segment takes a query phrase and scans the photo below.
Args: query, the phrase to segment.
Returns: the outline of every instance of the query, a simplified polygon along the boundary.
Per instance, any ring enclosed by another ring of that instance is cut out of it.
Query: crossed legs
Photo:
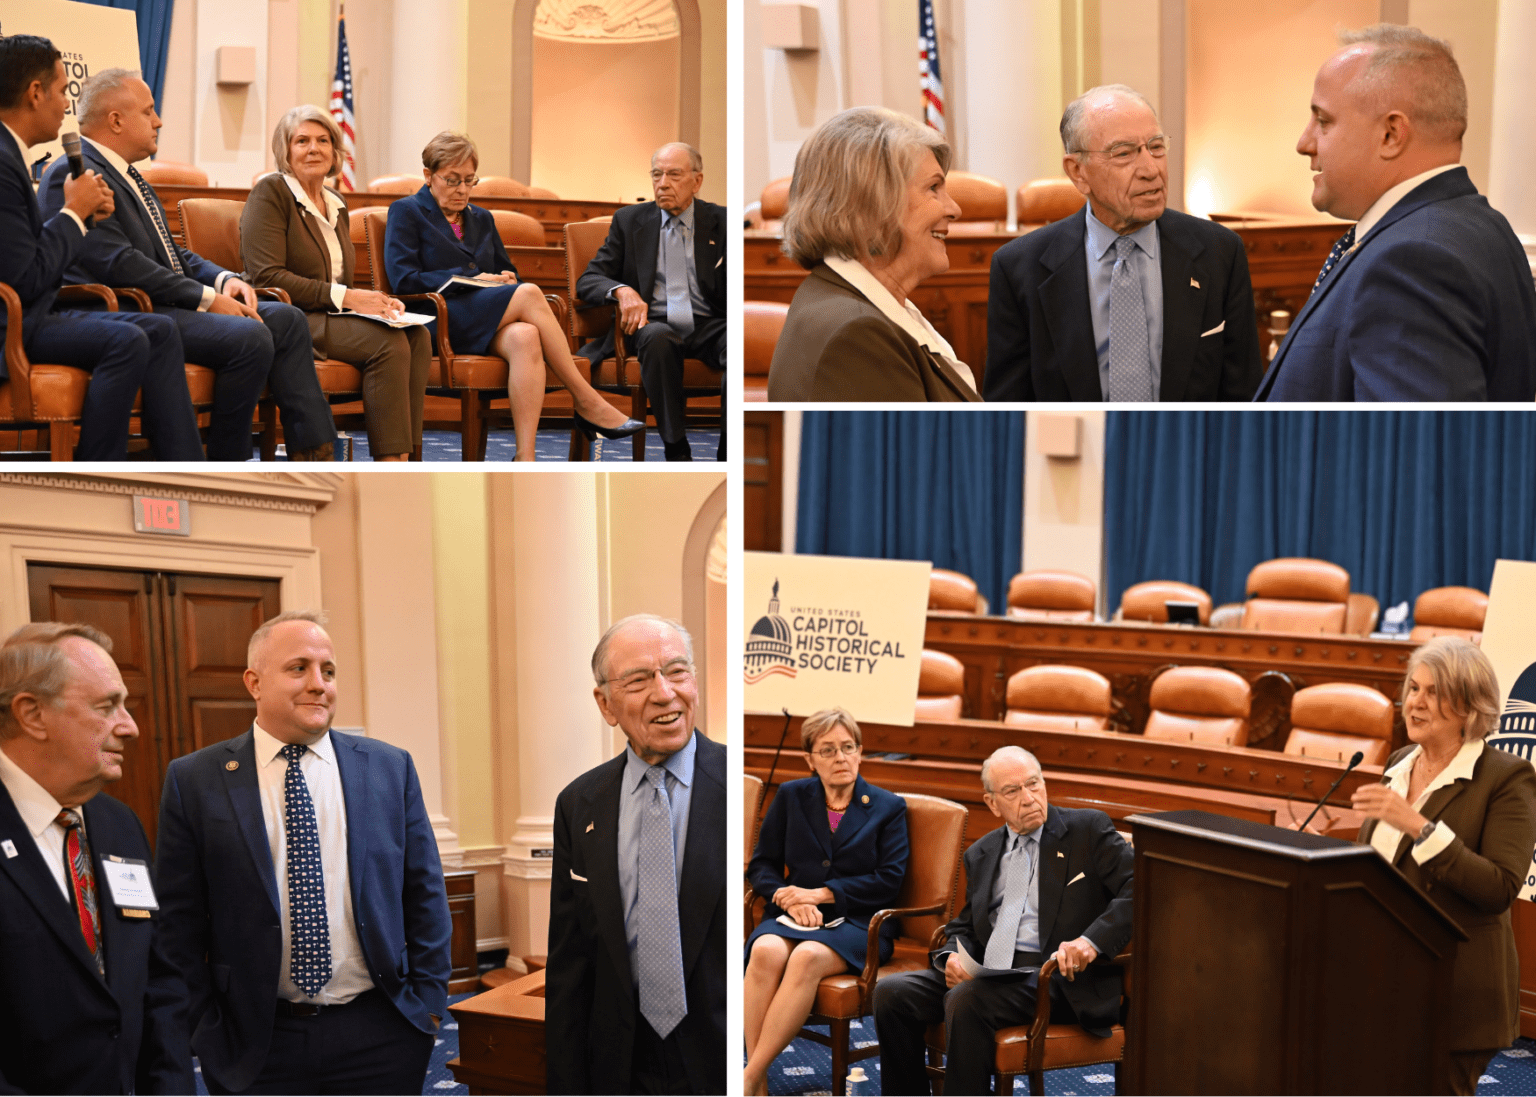
[[[744,1076],[744,1095],[767,1095],[766,1074],[774,1058],[795,1038],[811,1011],[820,979],[847,971],[847,963],[827,946],[817,942],[799,941],[766,934],[754,942],[744,979],[744,1024],[748,1061]]]

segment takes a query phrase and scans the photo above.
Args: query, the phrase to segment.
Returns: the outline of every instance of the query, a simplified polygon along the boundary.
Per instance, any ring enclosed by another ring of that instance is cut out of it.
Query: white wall
[[[233,0],[196,0],[193,89],[195,98],[193,161],[209,174],[211,186],[247,187],[256,173],[265,170],[265,150],[269,143],[266,113],[268,50],[268,6]],[[256,50],[255,82],[246,86],[218,86],[216,52],[220,46],[245,46]]]

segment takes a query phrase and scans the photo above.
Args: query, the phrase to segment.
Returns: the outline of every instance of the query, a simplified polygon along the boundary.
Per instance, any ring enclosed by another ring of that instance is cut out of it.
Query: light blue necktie
[[[308,749],[305,745],[291,744],[283,747],[280,752],[288,762],[284,784],[290,931],[290,975],[295,985],[312,999],[329,981],[332,973],[328,919],[326,907],[323,870],[315,809],[298,761]]]
[[[685,228],[680,216],[672,215],[667,225],[666,251],[665,262],[667,323],[680,337],[685,338],[693,332],[695,327],[686,267],[686,244],[684,236]]]
[[[677,884],[670,800],[666,791],[665,770],[659,766],[650,766],[645,777],[653,792],[641,815],[637,910],[638,915],[637,958],[640,1011],[659,1037],[666,1038],[687,1013],[679,926]]]
[[[986,967],[1001,970],[1012,968],[1020,921],[1025,907],[1033,874],[1035,860],[1030,842],[1022,835],[1012,839],[1019,844],[1018,853],[1011,861],[1005,886],[1004,899],[985,950],[984,963]]]
[[[1132,262],[1136,243],[1130,236],[1118,236],[1115,242],[1116,259],[1111,278],[1108,400],[1112,402],[1148,402],[1155,399],[1151,384],[1151,368],[1146,311],[1143,290],[1136,266]]]

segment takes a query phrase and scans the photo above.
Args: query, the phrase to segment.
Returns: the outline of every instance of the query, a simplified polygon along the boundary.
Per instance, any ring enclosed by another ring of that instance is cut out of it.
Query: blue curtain
[[[993,607],[1004,606],[1007,581],[1020,569],[1022,533],[1024,414],[1017,412],[806,412],[802,416],[796,547],[802,553],[878,558],[931,560],[935,566],[961,571],[974,579]]]
[[[153,93],[158,111],[161,105],[174,0],[82,0],[95,5],[130,10],[136,12],[140,62],[143,77]]]
[[[1208,590],[1217,604],[1244,600],[1246,575],[1255,564],[1274,557],[1305,556],[1331,560],[1351,572],[1351,589],[1376,596],[1385,609],[1435,586],[1465,585],[1488,590],[1496,558],[1536,559],[1536,416],[1529,412],[1349,411],[1109,412],[1106,431],[1104,532],[1107,606],[1117,606],[1124,588],[1153,577],[1190,582]]]

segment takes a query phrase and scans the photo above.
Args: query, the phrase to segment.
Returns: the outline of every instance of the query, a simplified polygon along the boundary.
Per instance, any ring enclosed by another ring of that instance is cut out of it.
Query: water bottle
[[[853,1066],[847,1074],[845,1091],[848,1097],[864,1097],[872,1091],[869,1085],[869,1079],[863,1068],[859,1066]]]

